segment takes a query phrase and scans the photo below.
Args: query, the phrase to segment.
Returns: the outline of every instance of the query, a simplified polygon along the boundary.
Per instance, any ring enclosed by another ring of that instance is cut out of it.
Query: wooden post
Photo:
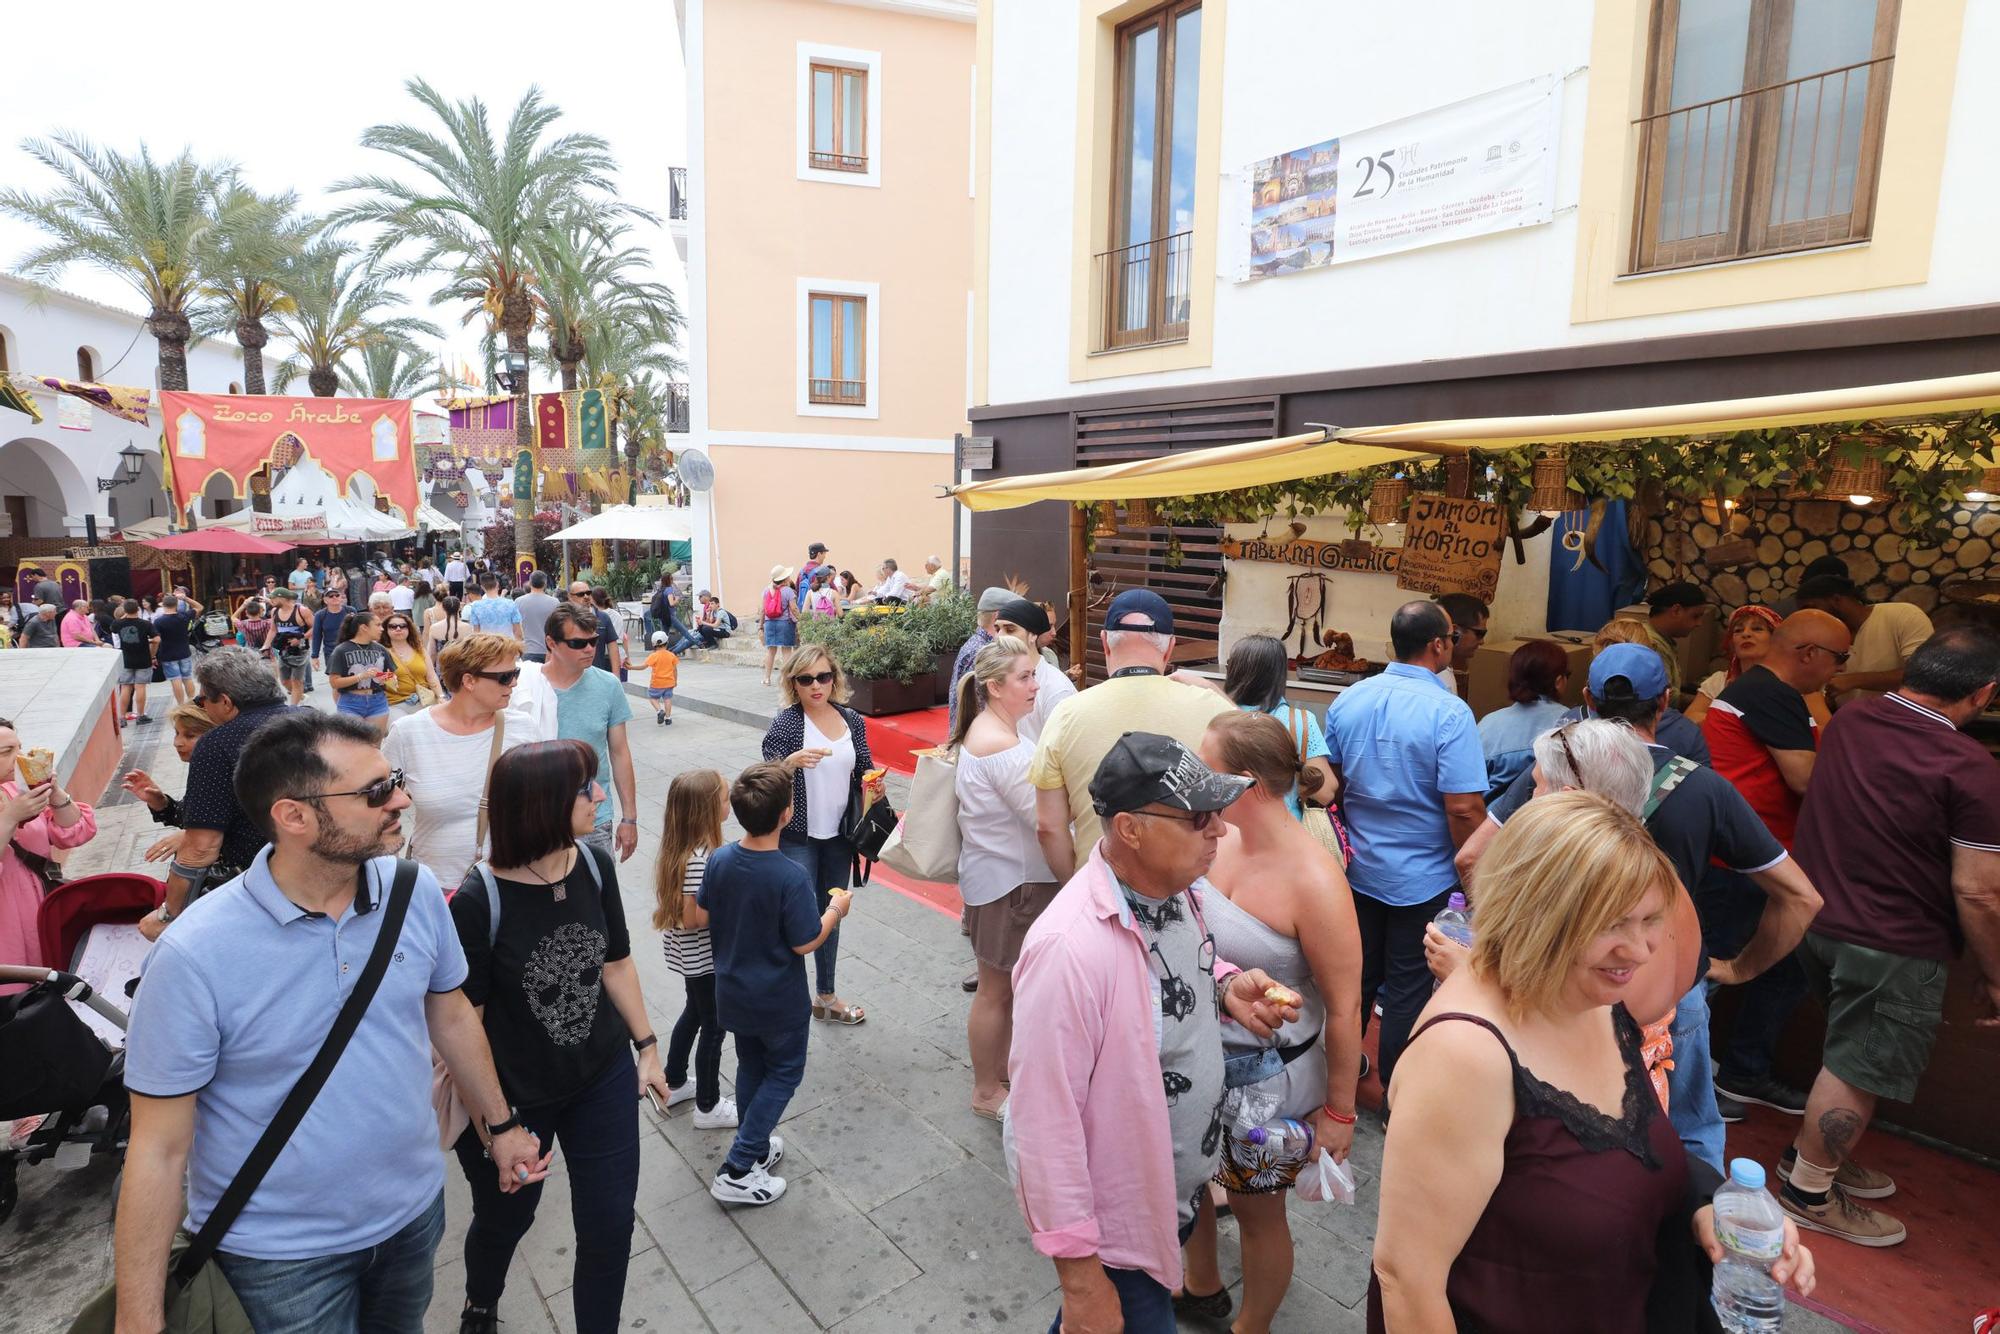
[[[1068,673],[1079,688],[1083,685],[1086,662],[1087,632],[1087,537],[1091,511],[1072,503],[1069,508],[1068,608],[1071,666]]]

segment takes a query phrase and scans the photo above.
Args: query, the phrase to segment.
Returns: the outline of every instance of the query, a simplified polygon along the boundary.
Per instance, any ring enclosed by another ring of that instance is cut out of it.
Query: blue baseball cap
[[[1633,698],[1655,700],[1668,689],[1669,681],[1665,666],[1658,652],[1648,645],[1632,643],[1616,643],[1608,646],[1596,655],[1591,664],[1588,677],[1588,687],[1594,699],[1601,699],[1622,694],[1622,690],[1614,689],[1612,683],[1622,679]]]
[[[1174,634],[1173,614],[1169,605],[1160,595],[1147,588],[1126,589],[1113,598],[1105,615],[1104,628],[1109,631],[1147,631],[1169,635]],[[1145,616],[1146,624],[1128,618]]]

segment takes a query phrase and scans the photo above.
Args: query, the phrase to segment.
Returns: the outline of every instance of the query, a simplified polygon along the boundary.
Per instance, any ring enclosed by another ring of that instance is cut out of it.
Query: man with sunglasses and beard
[[[520,663],[522,674],[513,705],[532,716],[544,739],[580,739],[591,745],[599,760],[593,777],[608,794],[598,807],[595,832],[581,840],[627,861],[637,844],[636,780],[626,726],[632,713],[621,683],[613,673],[593,665],[600,639],[599,615],[591,608],[567,601],[558,605],[545,620],[546,663]],[[618,817],[615,824],[609,794],[616,791]]]
[[[1800,610],[1779,623],[1764,659],[1729,683],[1701,722],[1715,770],[1736,787],[1787,853],[1792,850],[1797,822],[1816,759],[1818,728],[1805,703],[1806,696],[1822,692],[1849,661],[1852,634],[1838,618],[1823,610]],[[1715,1084],[1727,1119],[1733,1119],[1729,1100],[1766,1106],[1793,1116],[1804,1115],[1806,1094],[1779,1081],[1771,1069],[1778,1037],[1807,989],[1806,973],[1790,952],[1746,987],[1727,1042],[1720,1041]],[[1752,934],[1763,911],[1763,896],[1743,875],[1722,867],[1712,867],[1696,892],[1706,950],[1716,957],[1731,957]]]
[[[1250,779],[1215,773],[1182,743],[1157,733],[1127,732],[1111,745],[1090,782],[1090,798],[1104,832],[1083,864],[1028,931],[1014,975],[1016,1031],[1036,1037],[1013,1045],[1005,1142],[1010,1174],[1036,1249],[1054,1260],[1062,1292],[1057,1327],[1081,1330],[1122,1328],[1135,1334],[1166,1334],[1176,1328],[1171,1294],[1182,1282],[1180,1247],[1192,1229],[1196,1199],[1206,1191],[1220,1151],[1224,1086],[1223,1021],[1235,1022],[1265,1041],[1298,1010],[1267,998],[1271,978],[1218,959],[1201,910],[1223,824],[1218,814],[1246,791]]]
[[[194,673],[198,692],[194,700],[217,725],[199,739],[189,759],[187,781],[181,808],[184,837],[168,871],[164,903],[140,921],[140,931],[155,940],[205,886],[217,885],[241,873],[267,841],[264,832],[237,799],[234,778],[237,763],[252,735],[275,717],[293,710],[268,665],[250,648],[231,646],[216,649],[198,658]]]
[[[547,738],[531,713],[512,706],[517,696],[521,642],[507,635],[480,631],[446,645],[438,655],[439,676],[447,697],[437,704],[394,721],[383,748],[390,764],[404,774],[413,817],[408,855],[430,868],[442,883],[456,887],[486,849],[481,817],[485,812],[491,771],[502,752]]]
[[[309,710],[286,710],[242,755],[234,781],[240,802],[271,841],[243,873],[193,905],[188,920],[149,955],[131,1014],[124,1075],[134,1105],[116,1226],[118,1327],[162,1328],[170,1245],[181,1221],[197,1233],[322,1044],[389,920],[400,922],[386,972],[304,1119],[222,1238],[215,1258],[255,1329],[421,1331],[432,1291],[434,1254],[444,1226],[443,1169],[430,1097],[434,1047],[476,1124],[485,1126],[500,1190],[510,1193],[546,1176],[549,1160],[503,1098],[480,1019],[461,990],[467,963],[436,878],[420,866],[398,904],[396,847],[406,796],[366,721]]]

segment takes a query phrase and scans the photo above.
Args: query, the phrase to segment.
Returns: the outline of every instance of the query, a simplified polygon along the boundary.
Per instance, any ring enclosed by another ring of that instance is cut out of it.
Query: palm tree
[[[316,229],[314,221],[294,215],[298,200],[295,192],[263,197],[238,181],[231,181],[216,203],[219,225],[210,231],[200,257],[201,278],[198,290],[205,303],[194,312],[194,329],[201,336],[232,334],[242,350],[245,394],[261,395],[266,392],[262,351],[269,339],[266,319],[295,311],[293,299],[285,289],[288,268]]]
[[[435,119],[436,127],[378,124],[363,132],[362,145],[389,153],[421,175],[416,184],[379,175],[356,177],[335,186],[365,196],[334,215],[337,221],[375,224],[379,230],[372,252],[379,260],[408,241],[416,250],[389,270],[392,276],[440,272],[447,280],[437,299],[470,301],[505,338],[508,351],[526,356],[535,319],[530,248],[534,231],[569,202],[611,194],[614,163],[602,138],[585,134],[550,134],[561,112],[531,86],[511,114],[503,140],[494,139],[484,102],[476,98],[452,104],[421,78],[408,81],[406,89]],[[527,376],[515,388],[518,447],[527,450],[533,441]],[[516,509],[517,550],[533,550],[532,505]]]
[[[626,458],[635,475],[644,444],[657,443],[664,429],[668,406],[668,388],[659,377],[682,374],[684,364],[657,338],[651,324],[617,321],[599,324],[591,330],[586,361],[593,378],[608,378],[619,386],[619,423],[624,429]]]
[[[295,348],[298,356],[281,364],[274,380],[281,392],[303,371],[314,396],[334,397],[340,385],[339,365],[346,359],[383,342],[409,343],[419,336],[441,337],[440,331],[427,321],[409,315],[385,315],[404,300],[390,286],[386,275],[372,266],[353,243],[330,238],[314,242],[298,260],[290,290],[295,309],[274,319],[280,332]]]
[[[340,385],[351,396],[380,399],[407,399],[432,390],[444,393],[449,379],[442,366],[413,343],[398,338],[383,338],[367,343],[356,356],[338,365]]]
[[[157,379],[161,390],[187,389],[186,348],[193,335],[191,315],[200,279],[200,258],[216,221],[215,200],[230,171],[197,161],[188,149],[169,162],[156,161],[142,143],[135,157],[94,145],[78,136],[60,133],[49,140],[27,140],[23,149],[61,178],[62,186],[46,196],[13,189],[0,191],[0,213],[28,222],[49,238],[26,255],[17,268],[23,277],[54,282],[71,264],[82,264],[116,276],[131,286],[147,307],[146,328],[157,340]]]
[[[627,323],[647,328],[658,342],[671,342],[684,324],[675,295],[665,285],[640,279],[635,274],[649,264],[644,248],[618,246],[629,226],[613,216],[574,207],[536,232],[530,246],[536,280],[536,300],[548,338],[548,359],[556,365],[564,390],[577,389],[579,368],[584,361],[593,332],[612,323]]]

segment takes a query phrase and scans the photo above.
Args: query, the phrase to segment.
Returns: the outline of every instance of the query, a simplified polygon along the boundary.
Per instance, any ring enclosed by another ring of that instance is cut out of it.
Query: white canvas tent
[[[552,534],[550,540],[571,541],[593,541],[600,540],[678,542],[691,541],[693,530],[691,511],[677,508],[616,505]]]

